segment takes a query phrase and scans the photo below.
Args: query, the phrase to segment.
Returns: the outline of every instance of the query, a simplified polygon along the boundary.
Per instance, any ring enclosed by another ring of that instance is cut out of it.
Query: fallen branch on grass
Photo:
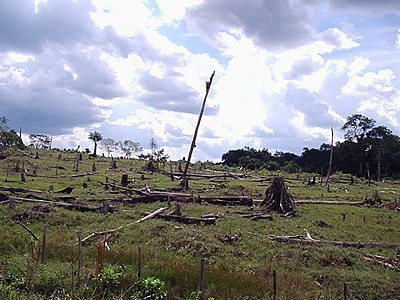
[[[21,223],[18,221],[14,221],[14,223],[19,225],[25,229],[25,230],[29,232],[34,239],[34,240],[38,241],[39,240],[37,236],[33,233],[31,229],[30,229],[25,225]]]
[[[81,240],[81,244],[82,243],[93,237],[106,235],[114,233],[122,229],[133,225],[139,223],[144,222],[144,221],[152,218],[160,214],[167,209],[169,208],[167,207],[162,207],[140,219],[134,222],[124,225],[122,225],[114,229],[108,230],[107,231],[93,232],[83,239]],[[80,242],[76,243],[77,244]]]
[[[0,190],[2,191],[6,191],[14,193],[14,192],[23,193],[46,193],[46,191],[39,190],[35,190],[24,188],[14,187],[4,186],[0,186]]]
[[[225,178],[242,179],[250,176],[250,175],[246,173],[242,174],[226,172],[227,173],[219,174],[208,174],[190,173],[186,174],[186,177],[194,177],[211,179],[212,178]],[[173,176],[177,177],[181,177],[184,175],[183,173],[173,172]],[[165,174],[170,176],[171,174],[172,173],[165,172]]]
[[[255,213],[243,214],[242,217],[247,218],[253,221],[262,219],[267,220],[273,220],[273,217],[269,214],[268,214],[261,212],[257,212]]]
[[[362,256],[365,260],[375,264],[377,264],[396,271],[399,272],[400,272],[400,261],[395,260],[395,259],[378,255],[370,254],[371,253],[366,253]]]
[[[97,206],[93,206],[71,203],[63,202],[47,200],[37,199],[8,196],[8,199],[11,200],[23,202],[27,202],[40,203],[50,204],[55,206],[62,207],[69,209],[73,209],[84,212],[90,211],[93,212],[99,211],[104,212],[113,212],[116,210],[115,206],[105,203],[101,205]]]
[[[216,218],[214,217],[199,218],[195,217],[187,216],[173,215],[159,214],[155,216],[155,218],[159,218],[164,220],[173,221],[179,222],[187,224],[195,224],[199,225],[200,224],[211,225],[215,225],[216,221]],[[138,212],[138,214],[143,215],[147,215],[150,213],[146,212]]]
[[[296,205],[318,204],[325,205],[341,205],[360,206],[365,205],[365,203],[364,202],[356,201],[334,201],[316,200],[296,200]]]
[[[343,241],[323,240],[315,239],[311,237],[311,236],[306,229],[306,234],[304,235],[279,236],[273,235],[262,235],[250,233],[251,234],[258,236],[269,238],[270,240],[287,243],[294,243],[317,244],[326,244],[347,247],[354,247],[358,248],[369,247],[392,248],[400,248],[400,244],[391,243],[373,242],[359,242]]]
[[[117,185],[112,183],[108,183],[100,182],[100,184],[109,186],[120,190],[127,195],[138,194],[138,197],[131,197],[130,199],[116,200],[118,201],[122,201],[130,203],[150,203],[160,201],[169,201],[167,202],[175,201],[188,203],[191,202],[199,202],[197,203],[206,202],[211,204],[222,205],[253,205],[253,199],[248,196],[230,196],[210,197],[206,197],[194,196],[190,194],[186,193],[180,193],[165,191],[153,191],[148,188],[142,189],[128,188]]]

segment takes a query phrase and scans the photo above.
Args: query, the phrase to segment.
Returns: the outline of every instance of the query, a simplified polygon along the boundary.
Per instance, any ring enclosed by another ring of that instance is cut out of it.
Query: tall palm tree
[[[94,131],[95,132],[90,132],[88,138],[94,142],[94,147],[93,156],[97,156],[97,142],[101,141],[103,138],[100,132]]]

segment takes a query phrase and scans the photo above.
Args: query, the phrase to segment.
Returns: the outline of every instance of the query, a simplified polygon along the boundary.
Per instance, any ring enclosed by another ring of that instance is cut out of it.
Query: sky
[[[152,138],[174,160],[187,156],[209,78],[215,72],[198,135],[192,161],[220,161],[226,151],[248,147],[301,154],[304,147],[317,148],[323,143],[330,143],[332,126],[335,141],[342,141],[344,133],[340,129],[350,115],[359,113],[376,120],[378,125],[385,125],[395,134],[400,135],[400,0],[392,0],[112,0],[0,0],[0,116],[7,117],[9,127],[18,131],[22,127],[24,141],[30,133],[53,135],[53,148],[94,148],[88,133],[98,131],[105,137],[120,141],[127,139],[140,143],[147,152]]]

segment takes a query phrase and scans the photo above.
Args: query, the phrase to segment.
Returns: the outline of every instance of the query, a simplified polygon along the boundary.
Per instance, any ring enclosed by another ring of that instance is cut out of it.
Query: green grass
[[[270,299],[272,271],[277,271],[278,299],[342,299],[343,282],[348,283],[350,299],[395,299],[400,297],[398,286],[398,272],[366,262],[362,257],[363,252],[393,257],[397,250],[374,248],[345,248],[329,245],[284,244],[272,241],[264,236],[304,234],[306,228],[315,239],[400,243],[400,213],[384,208],[326,205],[298,205],[298,217],[284,217],[273,214],[273,221],[250,221],[239,214],[258,209],[241,206],[220,206],[192,203],[183,205],[183,213],[193,217],[212,212],[223,215],[214,226],[188,225],[155,219],[125,227],[114,234],[108,243],[111,249],[105,252],[105,264],[115,266],[122,272],[117,284],[106,293],[108,299],[128,299],[129,291],[121,298],[121,292],[136,289],[138,260],[137,248],[141,244],[143,255],[143,278],[155,276],[165,281],[169,299],[187,299],[197,288],[199,265],[201,257],[207,258],[205,274],[205,296],[220,299]],[[34,203],[16,203],[14,207],[0,204],[0,297],[7,299],[50,299],[58,293],[62,299],[71,299],[73,294],[79,299],[90,299],[95,286],[93,279],[96,263],[96,244],[102,240],[99,236],[84,243],[82,258],[83,262],[81,290],[72,284],[76,279],[77,257],[77,230],[85,237],[94,231],[109,230],[132,223],[140,217],[135,211],[154,211],[167,203],[157,203],[133,205],[113,203],[130,212],[100,213],[86,213],[55,207],[43,213],[29,211]],[[93,160],[84,155],[77,172],[72,169],[77,154],[72,152],[39,151],[39,160],[20,154],[0,162],[0,185],[48,191],[50,185],[55,192],[67,186],[75,187],[72,193],[81,204],[101,204],[103,198],[127,197],[110,189],[106,191],[100,182],[109,181],[119,183],[122,174],[128,174],[131,188],[141,188],[146,185],[160,189],[176,187],[179,183],[164,175],[142,172],[144,160],[117,160],[118,169],[110,169],[110,159],[102,157],[95,158],[96,172],[91,172]],[[373,183],[369,188],[365,180],[357,179],[352,186],[343,173],[334,175],[328,189],[318,183],[314,186],[306,186],[310,174],[287,176],[286,182],[295,199],[306,199],[340,201],[360,201],[378,191],[384,204],[399,197],[396,182]],[[256,199],[262,199],[269,181],[257,182],[252,178],[272,176],[270,172],[257,171],[250,178],[243,180],[229,178],[216,181],[202,179],[190,181],[190,193],[194,195],[249,195]],[[12,222],[17,219],[30,228],[39,238],[35,250],[40,249],[43,225],[48,224],[46,264],[37,263],[37,256],[31,253],[35,244],[30,234],[20,226]],[[37,176],[28,176],[23,184],[19,172],[10,172],[17,164],[24,165],[30,175],[35,168]],[[56,199],[61,195],[54,192],[37,194],[48,199]],[[236,240],[227,243],[226,236],[237,236]],[[56,172],[55,165],[65,168]],[[73,176],[87,173],[91,174],[78,177]],[[232,168],[224,171],[238,172]],[[59,154],[63,157],[56,162]],[[10,281],[5,278],[17,278]]]

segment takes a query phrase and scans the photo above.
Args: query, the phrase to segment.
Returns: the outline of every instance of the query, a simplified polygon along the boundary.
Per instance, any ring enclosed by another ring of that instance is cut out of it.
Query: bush
[[[160,280],[159,278],[153,277],[149,277],[142,282],[141,286],[141,290],[137,292],[133,295],[131,299],[136,300],[148,299],[151,300],[161,300],[166,299],[167,294],[167,290],[166,290],[164,281]]]

